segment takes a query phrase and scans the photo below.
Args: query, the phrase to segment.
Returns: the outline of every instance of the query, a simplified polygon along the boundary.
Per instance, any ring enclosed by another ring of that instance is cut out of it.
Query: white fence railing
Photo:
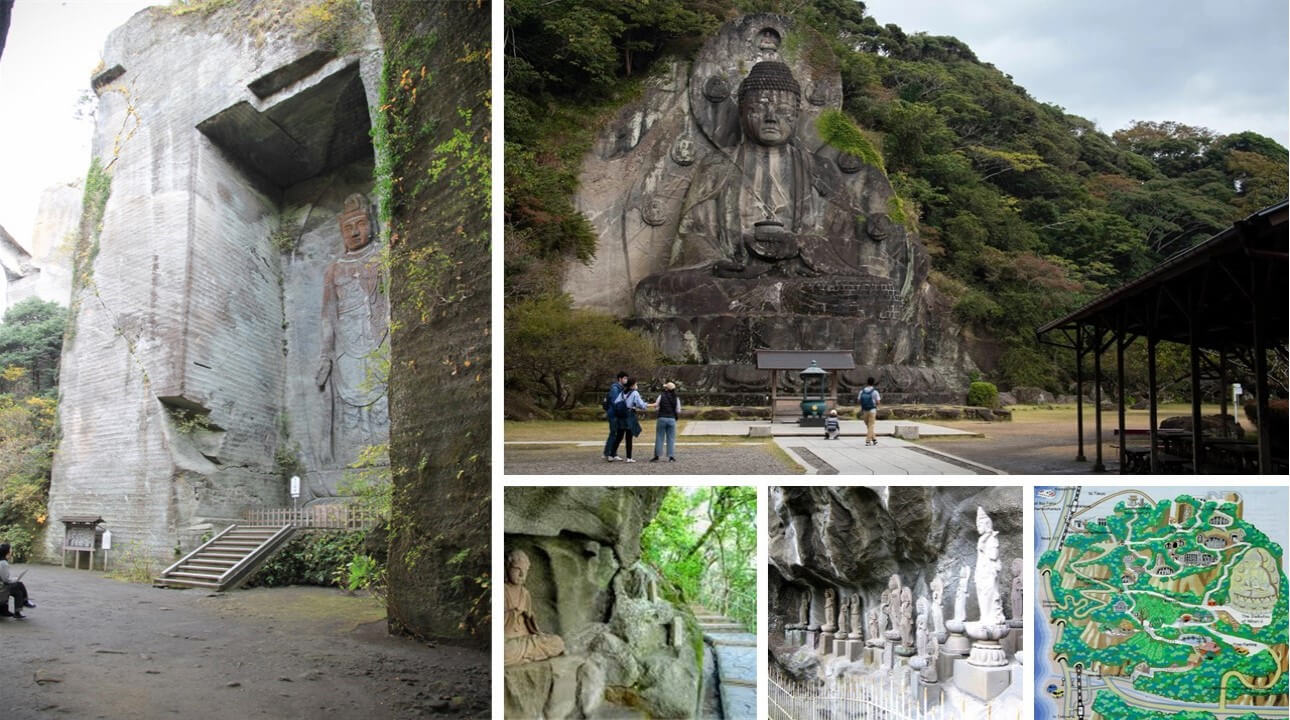
[[[320,529],[362,530],[374,526],[377,517],[361,507],[344,504],[320,504],[302,508],[251,508],[242,513],[247,524],[273,526],[291,525],[297,528]]]
[[[772,665],[769,675],[768,713],[771,720],[944,720],[951,717],[939,699],[933,700],[927,692],[920,693],[913,687],[883,673],[837,678],[829,685],[817,680],[800,681],[789,677]]]

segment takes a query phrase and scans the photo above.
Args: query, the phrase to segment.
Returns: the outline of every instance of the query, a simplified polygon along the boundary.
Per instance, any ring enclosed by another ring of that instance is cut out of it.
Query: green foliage
[[[151,583],[161,568],[154,568],[152,553],[137,541],[132,541],[127,545],[117,550],[114,546],[112,568],[107,572],[108,576],[128,582],[141,583]]]
[[[11,561],[17,563],[26,562],[31,556],[34,544],[34,537],[31,531],[22,527],[0,527],[0,542],[9,543],[12,554]]]
[[[321,0],[296,8],[291,20],[299,36],[313,41],[341,55],[345,55],[358,49],[364,26],[361,20],[361,8],[358,0]]]
[[[111,177],[96,157],[92,157],[86,177],[82,201],[82,214],[79,225],[78,236],[73,256],[73,271],[72,280],[74,294],[76,289],[88,287],[91,283],[94,261],[99,251],[99,241],[106,204],[111,191]]]
[[[751,487],[705,487],[701,488],[670,488],[658,513],[641,534],[642,559],[656,568],[682,594],[678,601],[684,603],[698,602],[707,608],[744,624],[752,631],[756,626],[756,569],[754,563],[756,547],[756,489]]]
[[[885,170],[883,159],[872,143],[860,128],[841,111],[829,109],[822,112],[817,121],[817,131],[824,142],[842,151],[858,157],[866,163]]]
[[[215,429],[209,419],[209,413],[177,407],[166,407],[176,431],[183,435],[193,435],[199,432]]]
[[[0,368],[5,368],[3,379],[9,392],[24,391],[29,394],[49,391],[55,387],[68,311],[56,303],[32,297],[19,302],[5,311],[0,330]],[[20,375],[9,370],[16,367],[22,370]]]
[[[967,404],[973,406],[980,406],[990,408],[998,406],[998,391],[996,386],[992,383],[981,381],[971,382],[967,397]]]
[[[247,582],[249,587],[260,586],[273,587],[289,585],[305,585],[338,586],[342,577],[347,581],[351,576],[351,564],[357,556],[363,555],[364,534],[358,532],[336,531],[303,531],[297,533],[283,548],[260,568]],[[371,570],[366,576],[370,576],[377,571]]]
[[[505,360],[511,390],[517,390],[534,397],[540,404],[555,409],[567,409],[575,404],[580,393],[598,386],[621,368],[636,376],[644,376],[655,366],[658,353],[652,342],[639,333],[624,328],[609,316],[590,310],[573,308],[568,295],[519,300],[508,307],[505,314],[506,339]]]
[[[342,494],[356,498],[357,505],[379,519],[380,527],[387,528],[391,516],[392,486],[388,443],[372,445],[364,446],[360,451],[358,459],[351,465],[351,470],[346,472],[339,484],[338,490]]]
[[[172,0],[165,10],[174,16],[181,16],[196,12],[208,15],[221,8],[228,7],[236,4],[237,0]]]

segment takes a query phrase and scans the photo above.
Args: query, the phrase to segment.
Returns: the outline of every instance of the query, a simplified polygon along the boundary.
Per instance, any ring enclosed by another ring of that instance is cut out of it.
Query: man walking
[[[875,381],[874,377],[868,377],[866,386],[859,394],[858,398],[862,414],[867,430],[866,446],[877,445],[877,440],[875,432],[876,414],[881,397],[875,386]]]
[[[618,371],[615,381],[610,387],[602,406],[605,410],[609,428],[608,438],[604,446],[603,457],[607,462],[620,461],[618,457],[614,455],[614,442],[617,437],[619,428],[619,421],[614,411],[614,404],[618,401],[624,390],[623,383],[629,375],[623,371]]]

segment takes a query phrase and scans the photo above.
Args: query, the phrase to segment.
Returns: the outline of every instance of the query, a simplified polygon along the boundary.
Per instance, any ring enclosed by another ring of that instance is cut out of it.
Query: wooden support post
[[[1222,437],[1226,438],[1231,435],[1226,419],[1228,412],[1228,402],[1229,382],[1228,377],[1227,354],[1226,348],[1221,348],[1219,354],[1219,368],[1220,382],[1219,386],[1220,406],[1220,414],[1222,419],[1221,430]],[[1233,416],[1235,420],[1235,408],[1233,408]]]
[[[1159,438],[1158,433],[1158,407],[1157,358],[1157,345],[1158,341],[1155,335],[1156,330],[1153,318],[1150,325],[1147,343],[1148,355],[1149,412],[1150,472],[1156,475],[1160,470],[1158,451]]]
[[[1106,471],[1103,459],[1102,402],[1101,380],[1102,375],[1101,364],[1103,330],[1099,329],[1095,332],[1093,352],[1094,356],[1094,378],[1095,392],[1094,396],[1095,410],[1096,457],[1093,472],[1102,473]]]
[[[778,370],[771,370],[771,421],[772,427],[776,419],[777,394],[778,376]]]
[[[1266,318],[1260,302],[1256,301],[1253,307],[1253,339],[1256,415],[1258,438],[1258,473],[1263,474],[1272,474],[1271,430],[1269,412],[1269,393],[1266,333]],[[1252,293],[1254,298],[1262,298],[1264,290],[1263,273],[1255,266],[1252,270]]]
[[[1078,446],[1076,462],[1085,462],[1084,445],[1083,410],[1083,380],[1082,363],[1084,355],[1083,325],[1076,325],[1076,372],[1077,384],[1076,388],[1077,406],[1077,430]]]
[[[1119,473],[1124,475],[1127,455],[1126,448],[1125,386],[1125,372],[1124,361],[1125,339],[1123,309],[1121,309],[1116,328],[1115,335],[1116,344],[1118,427],[1119,446],[1118,451]]]
[[[1192,405],[1192,452],[1193,474],[1200,474],[1203,453],[1202,440],[1202,427],[1200,369],[1200,354],[1198,344],[1197,312],[1194,288],[1188,292],[1188,307],[1189,347]]]

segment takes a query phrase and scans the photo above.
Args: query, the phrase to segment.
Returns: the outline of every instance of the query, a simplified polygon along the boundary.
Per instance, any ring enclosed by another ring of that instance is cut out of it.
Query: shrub
[[[967,399],[967,403],[972,406],[977,406],[991,408],[997,407],[998,401],[998,392],[997,388],[994,384],[987,382],[979,381],[971,383],[968,393]]]
[[[508,388],[526,393],[536,401],[553,409],[570,409],[585,390],[608,386],[615,372],[621,369],[638,377],[648,377],[657,362],[658,353],[652,342],[641,334],[625,328],[609,315],[585,309],[574,308],[568,295],[560,295],[516,302],[506,309],[506,335],[505,364]]]
[[[0,529],[0,542],[8,542],[11,546],[12,560],[19,563],[27,561],[31,554],[34,541],[33,533],[23,528],[14,526]]]
[[[723,408],[712,408],[702,411],[698,415],[698,419],[703,420],[730,420],[734,418],[734,414],[729,409]]]
[[[248,587],[260,586],[271,587],[291,585],[308,585],[335,586],[341,578],[349,580],[350,564],[356,556],[363,554],[364,533],[341,531],[310,532],[306,531],[297,534],[246,583]]]

